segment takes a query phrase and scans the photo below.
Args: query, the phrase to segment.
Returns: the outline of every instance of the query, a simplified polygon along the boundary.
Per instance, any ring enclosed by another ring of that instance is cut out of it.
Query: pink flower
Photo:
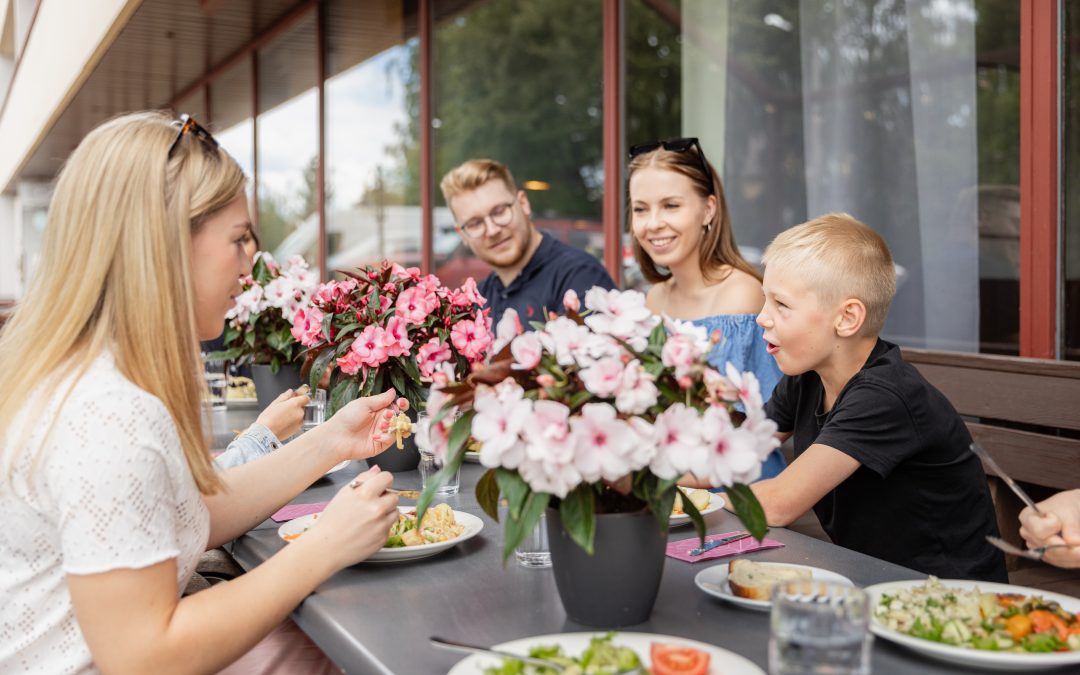
[[[761,458],[758,451],[758,440],[752,432],[741,427],[735,428],[726,409],[718,406],[712,406],[704,412],[700,426],[701,436],[706,448],[707,464],[707,473],[694,473],[700,478],[704,478],[714,485],[731,485],[735,482],[750,483],[760,475]]]
[[[350,376],[357,374],[363,364],[358,354],[350,349],[342,356],[337,359],[337,364],[342,373]]]
[[[691,372],[694,367],[699,364],[702,354],[694,340],[686,335],[674,334],[669,336],[661,351],[661,359],[664,366],[674,369],[677,378],[685,376]]]
[[[594,482],[601,479],[616,480],[645,465],[637,463],[641,454],[638,447],[642,440],[627,422],[617,418],[615,409],[607,403],[588,403],[583,406],[579,415],[570,419],[575,457],[574,464],[585,481]]]
[[[393,263],[391,270],[393,275],[403,279],[407,278],[416,281],[420,281],[422,275],[420,268],[414,267],[405,268],[397,263]]]
[[[298,309],[295,315],[291,331],[292,336],[305,347],[310,347],[320,342],[323,337],[322,329],[323,313],[316,307],[310,307],[306,310]]]
[[[525,449],[519,435],[531,416],[533,402],[523,397],[524,390],[512,380],[508,379],[495,387],[478,389],[473,406],[475,413],[472,424],[472,436],[481,444],[480,463],[489,468],[504,467],[510,469],[516,468],[525,457]]]
[[[504,312],[496,327],[496,335],[495,340],[492,346],[492,351],[497,354],[518,335],[523,334],[523,328],[516,310],[508,307]]]
[[[417,447],[434,455],[439,462],[445,462],[448,456],[449,448],[449,430],[453,420],[449,417],[437,423],[432,422],[433,418],[429,414],[417,422],[416,439]]]
[[[656,405],[659,393],[654,383],[655,378],[645,370],[639,361],[635,359],[628,363],[622,373],[622,381],[616,394],[615,405],[616,409],[623,414],[636,415],[644,414],[650,407]]]
[[[413,344],[409,337],[406,323],[399,317],[393,316],[387,322],[383,337],[383,341],[389,357],[397,357],[409,354]]]
[[[574,464],[574,447],[569,441],[569,408],[558,402],[540,400],[533,403],[533,415],[522,431],[526,442],[525,451],[526,459],[517,467],[521,477],[536,491],[554,495],[563,498],[581,482],[581,476]]]
[[[543,351],[543,347],[539,338],[535,333],[524,333],[514,339],[511,343],[511,352],[514,358],[513,370],[531,370],[539,365]]]
[[[579,375],[586,389],[593,394],[602,398],[612,397],[622,385],[624,366],[621,361],[613,358],[606,358],[597,361],[588,367],[581,370]]]
[[[428,316],[438,307],[438,301],[434,292],[427,292],[422,288],[418,286],[404,290],[398,297],[396,304],[396,315],[405,319],[408,323],[416,325],[423,323]]]
[[[451,330],[451,341],[454,347],[471,362],[476,362],[482,360],[492,342],[492,338],[483,321],[481,316],[479,321],[464,319],[455,324]]]
[[[564,295],[563,300],[564,307],[569,311],[578,312],[580,311],[581,303],[579,297],[574,289],[568,289]]]
[[[584,319],[586,324],[595,332],[613,336],[626,341],[637,351],[642,351],[647,347],[649,334],[660,320],[646,307],[644,294],[634,290],[620,291],[616,289],[606,290],[600,287],[595,287],[586,292],[585,303],[586,307],[594,312]]]
[[[368,325],[357,337],[351,345],[350,351],[356,355],[362,365],[375,368],[386,362],[389,357],[386,346],[385,330],[375,325]]]
[[[449,345],[441,341],[437,337],[433,337],[426,343],[420,346],[416,356],[416,359],[421,375],[426,378],[430,378],[435,371],[435,367],[440,363],[445,362],[450,360],[452,356],[451,350]],[[429,400],[429,411],[430,409],[430,398]]]
[[[688,472],[703,478],[708,471],[706,449],[700,433],[701,419],[696,410],[681,403],[675,403],[657,417],[653,436],[657,451],[650,463],[650,470],[659,477],[665,479],[672,479]]]
[[[486,305],[486,299],[479,292],[475,280],[470,276],[459,289],[451,292],[450,296],[452,306],[461,308],[468,307],[475,305]]]

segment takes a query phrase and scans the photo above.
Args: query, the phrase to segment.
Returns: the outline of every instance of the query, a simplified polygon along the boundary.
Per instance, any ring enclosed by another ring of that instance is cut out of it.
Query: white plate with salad
[[[387,543],[392,545],[383,547],[367,558],[364,562],[397,562],[414,560],[438,554],[471,538],[483,529],[483,521],[474,515],[450,509],[447,505],[441,504],[431,508],[425,516],[425,523],[429,522],[429,515],[438,516],[438,511],[446,511],[448,515],[452,513],[454,523],[461,527],[449,530],[448,518],[440,522],[434,522],[424,535],[443,540],[420,544],[409,544],[394,540],[406,519],[402,518],[391,530],[391,536]],[[316,513],[303,516],[283,524],[279,527],[278,534],[284,541],[294,541],[314,526],[320,515]],[[415,506],[400,506],[399,511],[405,516],[413,515],[413,527],[415,527]]]
[[[875,635],[940,660],[987,670],[1015,670],[1026,671],[1080,665],[1080,625],[1076,615],[1080,610],[1080,599],[1027,587],[966,580],[939,580],[931,576],[928,580],[897,581],[866,587],[873,611],[870,629]]]
[[[493,648],[581,667],[583,663],[596,668],[588,672],[602,675],[632,668],[636,662],[642,669],[640,673],[702,675],[765,675],[763,670],[748,659],[732,652],[703,642],[665,635],[625,632],[603,634],[582,632],[545,635],[525,638],[498,644]],[[544,670],[531,666],[521,667],[521,662],[507,662],[495,656],[473,655],[459,661],[447,675],[533,675]],[[680,664],[680,671],[664,667],[674,660]],[[568,668],[563,674],[572,675],[585,671]]]

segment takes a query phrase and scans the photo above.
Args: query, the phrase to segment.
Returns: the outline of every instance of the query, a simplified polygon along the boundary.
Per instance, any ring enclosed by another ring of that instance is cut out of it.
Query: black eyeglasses
[[[182,114],[173,124],[179,126],[176,136],[168,150],[167,157],[171,159],[181,140],[186,134],[190,133],[214,150],[218,149],[219,143],[209,132],[190,116],[186,114]]]
[[[640,155],[652,152],[660,148],[674,152],[687,152],[696,147],[699,161],[709,187],[709,193],[713,191],[712,187],[713,183],[712,174],[702,148],[697,137],[688,137],[654,141],[630,146],[629,155],[631,159]]]

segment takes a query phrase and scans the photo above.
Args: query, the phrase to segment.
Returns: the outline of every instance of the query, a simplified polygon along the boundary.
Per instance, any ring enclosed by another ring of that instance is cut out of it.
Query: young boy
[[[771,525],[786,526],[812,507],[835,544],[939,577],[1007,582],[1004,556],[984,539],[998,532],[985,474],[979,460],[968,450],[971,439],[963,421],[946,398],[901,358],[899,347],[878,338],[895,291],[895,271],[888,247],[879,235],[847,214],[829,214],[785,231],[772,242],[763,256],[765,304],[757,319],[769,349],[784,375],[765,408],[785,438],[794,435],[795,461],[778,476],[752,485]]]

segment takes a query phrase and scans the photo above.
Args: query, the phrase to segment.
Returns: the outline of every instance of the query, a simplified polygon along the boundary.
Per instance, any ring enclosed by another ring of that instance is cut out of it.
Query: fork
[[[992,536],[986,536],[987,541],[999,549],[1007,553],[1020,557],[1036,560],[1042,560],[1045,553],[1048,549],[1063,548],[1069,548],[1069,544],[1053,544],[1041,546],[1029,549],[1023,549],[1018,547],[1003,539]]]
[[[997,476],[1003,480],[1006,484],[1026,505],[1030,507],[1038,514],[1043,515],[1043,513],[1027,493],[1009,476],[1005,473],[994,459],[981,447],[977,443],[972,442],[969,447],[971,451],[979,457]]]

